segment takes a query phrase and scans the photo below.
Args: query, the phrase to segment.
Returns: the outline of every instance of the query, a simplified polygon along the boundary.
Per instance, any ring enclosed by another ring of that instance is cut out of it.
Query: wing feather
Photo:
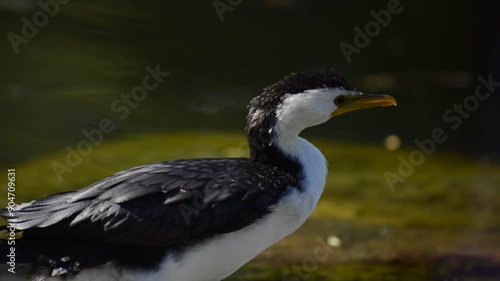
[[[289,188],[297,185],[297,179],[273,167],[260,164],[249,159],[190,159],[154,163],[133,168],[113,175],[80,190],[51,195],[31,203],[18,210],[15,217],[7,220],[17,223],[17,229],[25,231],[25,237],[61,237],[122,244],[166,247],[184,245],[194,239],[203,239],[213,235],[238,230],[254,222],[269,212],[272,207]]]

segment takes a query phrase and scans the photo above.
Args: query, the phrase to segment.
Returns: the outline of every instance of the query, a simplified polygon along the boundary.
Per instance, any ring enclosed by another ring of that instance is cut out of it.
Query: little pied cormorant
[[[250,102],[246,130],[251,157],[235,159],[201,159],[175,160],[148,164],[120,172],[79,190],[55,194],[18,206],[12,218],[6,209],[0,210],[0,215],[15,225],[18,237],[16,241],[16,264],[26,264],[24,271],[32,280],[127,281],[212,281],[224,279],[267,248],[297,230],[312,213],[323,191],[327,174],[327,162],[320,150],[298,135],[303,129],[323,123],[333,116],[364,108],[395,105],[395,99],[391,96],[362,94],[350,86],[340,72],[331,70],[323,72],[308,72],[293,74],[268,87]],[[0,230],[0,262],[5,263],[9,246],[6,240],[11,233],[4,225]]]

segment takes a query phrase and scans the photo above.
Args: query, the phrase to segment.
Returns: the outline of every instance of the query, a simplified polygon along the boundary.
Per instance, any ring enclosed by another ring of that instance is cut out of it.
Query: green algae
[[[424,164],[416,167],[414,173],[393,189],[389,187],[384,176],[385,171],[397,171],[399,163],[398,155],[407,156],[412,150],[403,148],[392,153],[381,146],[311,139],[321,149],[330,164],[330,172],[323,197],[313,215],[299,231],[267,250],[227,280],[454,280],[491,280],[499,274],[500,216],[498,216],[500,205],[500,166],[444,153],[436,153],[426,158]],[[38,198],[46,194],[80,188],[120,170],[146,163],[170,159],[218,157],[245,157],[247,152],[244,134],[197,132],[179,132],[174,134],[147,134],[118,140],[105,138],[100,145],[93,147],[90,154],[82,157],[81,162],[73,167],[65,161],[68,153],[65,149],[15,166],[17,177],[16,203],[20,203]],[[326,242],[330,236],[338,237],[341,242],[324,261],[317,261],[316,267],[305,275],[282,275],[295,268],[303,266],[303,262],[314,257],[314,250],[320,241]],[[54,171],[54,162],[67,166],[72,170],[61,175],[61,181]],[[1,197],[0,204],[6,205],[5,194]]]

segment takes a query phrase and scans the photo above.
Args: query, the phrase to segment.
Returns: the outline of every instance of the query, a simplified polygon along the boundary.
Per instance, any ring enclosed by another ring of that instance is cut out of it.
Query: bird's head
[[[382,106],[396,105],[395,99],[387,95],[380,95],[364,94],[356,90],[349,84],[341,73],[335,70],[320,72],[307,72],[292,74],[280,81],[264,89],[263,93],[252,100],[249,106],[249,114],[247,118],[247,133],[251,136],[259,137],[265,139],[266,137],[270,140],[278,135],[298,135],[303,129],[323,123],[335,116],[361,109]]]

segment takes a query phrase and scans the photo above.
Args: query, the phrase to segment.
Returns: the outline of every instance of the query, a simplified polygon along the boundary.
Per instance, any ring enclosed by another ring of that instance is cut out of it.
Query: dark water
[[[5,35],[0,43],[1,59],[0,92],[1,120],[4,133],[1,165],[12,164],[58,149],[64,144],[81,139],[81,129],[95,127],[103,117],[118,117],[109,109],[112,101],[129,92],[143,80],[146,66],[158,65],[170,74],[125,120],[118,122],[112,137],[151,131],[171,132],[175,130],[196,128],[241,131],[247,102],[263,88],[291,72],[336,67],[344,72],[354,86],[363,91],[390,93],[397,97],[399,104],[396,109],[365,112],[343,117],[326,128],[308,130],[310,134],[360,141],[380,142],[389,134],[401,135],[404,145],[412,145],[414,139],[428,137],[435,126],[449,126],[443,120],[442,113],[473,92],[479,74],[485,75],[494,71],[494,41],[491,37],[493,17],[488,14],[488,7],[475,5],[471,2],[449,2],[404,1],[400,3],[401,13],[392,15],[389,25],[381,30],[360,53],[351,55],[351,64],[347,62],[339,46],[342,41],[354,46],[355,26],[363,28],[374,18],[369,11],[387,9],[387,1],[317,1],[284,1],[243,1],[232,10],[224,13],[222,22],[210,0],[195,4],[176,1],[98,1],[72,2],[59,6],[59,12],[37,31],[33,38],[17,45],[17,55],[7,35],[12,32],[22,37],[23,15],[33,24],[33,16],[42,7],[26,4],[22,12],[1,11],[0,33]],[[497,135],[482,124],[496,116],[492,104],[499,104],[492,98],[479,107],[442,147],[489,156],[496,146],[491,144]],[[14,6],[8,1],[2,1],[4,7]]]
[[[355,178],[356,192],[349,189],[328,195],[360,206],[359,213],[348,218],[345,233],[357,233],[362,237],[387,223],[379,220],[398,213],[412,217],[405,223],[398,222],[396,229],[402,233],[387,255],[373,255],[364,263],[365,253],[387,247],[368,244],[341,252],[356,263],[333,268],[331,264],[321,265],[313,280],[455,280],[493,280],[498,273],[498,247],[494,247],[499,230],[494,203],[498,201],[498,168],[488,166],[500,156],[498,127],[500,99],[494,86],[488,98],[461,115],[453,108],[475,93],[479,76],[500,81],[498,2],[492,1],[401,1],[387,26],[380,29],[370,42],[347,60],[339,46],[343,42],[354,45],[355,27],[365,28],[375,18],[369,11],[387,10],[389,1],[366,1],[244,0],[219,16],[212,1],[71,1],[58,7],[58,11],[29,38],[23,35],[24,17],[33,24],[35,14],[44,10],[33,0],[14,1],[0,0],[0,122],[1,126],[0,167],[11,167],[28,164],[30,172],[37,171],[36,162],[76,144],[86,136],[81,132],[98,128],[103,118],[109,118],[115,127],[105,138],[104,143],[133,139],[139,135],[196,131],[242,133],[247,102],[264,88],[292,72],[335,67],[344,72],[351,84],[361,91],[392,94],[399,101],[396,108],[374,109],[340,117],[320,127],[308,129],[303,136],[353,143],[346,150],[347,160],[340,158],[339,166],[359,163],[344,171]],[[430,139],[435,128],[441,128],[449,138],[435,150],[467,157],[467,165],[446,158],[423,168],[418,176],[395,196],[388,196],[387,189],[371,189],[386,167],[395,168],[396,154],[378,154],[370,159],[366,145],[380,145],[388,135],[397,135],[409,152],[415,145],[415,140]],[[297,264],[310,249],[311,231],[317,230],[316,224],[311,224],[300,237],[293,262],[263,257],[232,280],[261,280],[278,279],[290,263]],[[142,83],[144,76],[157,67],[170,74],[132,107],[120,98]],[[429,258],[422,253],[440,252],[441,247],[449,247],[456,253]],[[67,182],[72,187],[95,178],[97,173],[84,180],[80,178]],[[352,227],[361,219],[366,219],[373,229]],[[457,240],[447,240],[449,229],[462,233]],[[12,33],[25,39],[20,45],[12,44]],[[61,190],[59,186],[37,190],[35,194]],[[418,242],[429,230],[429,242],[422,247]],[[324,213],[320,225],[339,218],[330,218]],[[320,228],[316,235],[327,235],[330,231]],[[114,154],[141,153],[125,149]],[[333,259],[333,264],[341,263],[343,255]],[[378,215],[375,223],[370,221],[372,212]],[[438,222],[434,214],[442,215],[443,223]],[[485,220],[478,231],[476,222]],[[353,155],[366,149],[367,155]],[[291,250],[284,246],[283,257]],[[449,110],[453,112],[446,118],[442,116]],[[455,212],[468,217],[459,219]],[[422,256],[409,255],[414,250]],[[352,245],[365,243],[363,238]]]

